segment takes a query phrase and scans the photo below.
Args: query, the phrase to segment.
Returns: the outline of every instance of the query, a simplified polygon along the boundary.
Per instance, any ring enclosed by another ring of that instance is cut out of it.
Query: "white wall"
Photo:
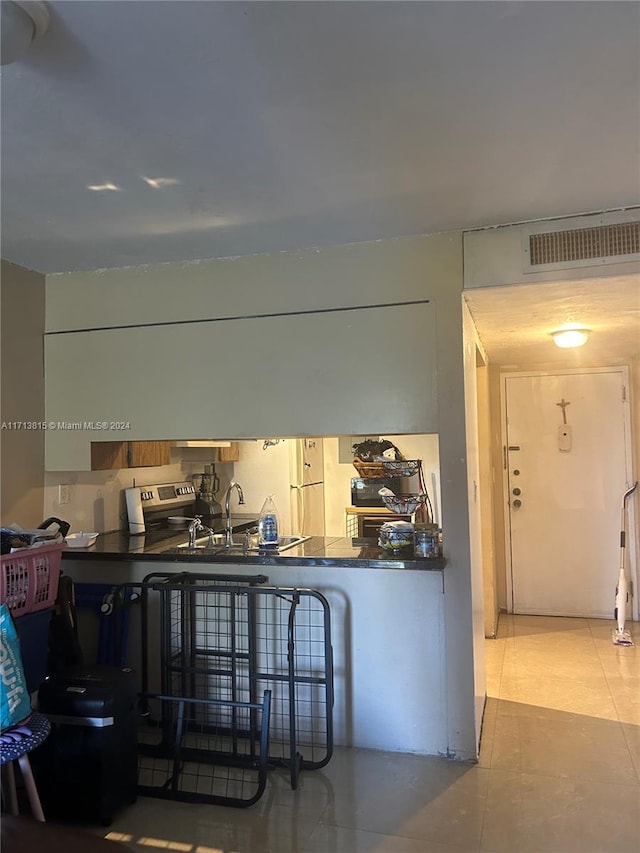
[[[495,536],[495,528],[493,498],[493,486],[495,475],[490,449],[491,445],[490,394],[489,368],[486,362],[486,356],[482,357],[477,353],[478,435],[480,487],[480,497],[483,581],[484,619],[485,638],[496,638],[498,623],[498,598],[494,540]]]
[[[240,451],[239,461],[233,463],[233,479],[242,486],[245,502],[242,512],[255,512],[257,518],[267,495],[272,494],[278,513],[280,524],[280,535],[293,533],[291,526],[289,451],[290,438],[263,450],[263,439],[255,441],[244,441],[239,443]],[[232,510],[237,504],[237,492],[231,496]]]
[[[447,700],[445,686],[444,608],[441,572],[429,572],[338,567],[297,567],[292,558],[291,565],[259,567],[273,586],[311,588],[325,595],[330,605],[335,691],[334,716],[334,738],[337,745],[426,754],[447,753]],[[142,580],[150,572],[177,572],[176,563],[97,563],[75,560],[63,561],[63,571],[77,582],[119,583]],[[243,575],[255,575],[256,566],[226,565],[223,571]],[[130,639],[130,663],[138,669],[139,644]]]
[[[632,453],[634,477],[634,481],[640,481],[640,352],[632,361],[630,368],[630,379],[632,439]],[[634,548],[635,553],[628,555],[630,564],[635,564],[636,572],[634,587],[636,599],[636,607],[640,609],[638,598],[640,594],[640,484],[634,494],[628,500],[628,522],[627,547],[630,549]]]
[[[474,685],[476,736],[479,742],[486,691],[485,653],[484,642],[484,593],[481,488],[479,425],[480,418],[477,365],[479,359],[485,363],[486,358],[466,303],[462,299],[461,303],[464,319],[464,367],[467,463],[467,488],[471,576],[471,615]]]
[[[634,276],[638,271],[637,259],[627,263],[603,264],[598,260],[571,267],[544,265],[542,270],[534,271],[528,268],[528,234],[564,230],[573,230],[638,221],[640,217],[639,210],[626,210],[563,218],[554,220],[488,228],[465,232],[464,243],[465,289],[507,285],[555,282],[577,279],[600,278],[607,275]]]
[[[180,390],[196,388],[205,401],[208,395],[229,428],[215,433],[221,438],[292,434],[285,425],[288,411],[300,425],[303,417],[309,428],[292,431],[299,435],[434,433],[439,435],[442,522],[446,560],[443,633],[447,664],[441,669],[424,648],[416,678],[427,679],[439,671],[447,716],[446,733],[437,751],[465,760],[477,756],[473,613],[469,539],[461,297],[463,277],[462,234],[450,233],[298,252],[47,277],[47,330],[104,327],[117,322],[150,323],[209,317],[220,318],[251,314],[313,310],[429,300],[424,323],[416,309],[406,329],[391,323],[375,334],[359,335],[357,346],[348,347],[350,328],[338,329],[334,322],[317,328],[331,331],[310,348],[299,334],[302,324],[287,324],[297,335],[294,349],[287,337],[271,339],[295,360],[296,378],[306,383],[302,395],[286,394],[283,388],[262,407],[250,406],[251,383],[225,388],[225,371],[237,348],[216,349],[217,334],[212,327],[205,359],[195,359],[190,345],[183,358]],[[258,421],[275,412],[279,426],[252,430],[254,410]],[[249,370],[252,338],[245,334],[233,342],[249,350],[241,357]],[[140,389],[155,406],[165,385],[159,381],[157,394],[145,386]],[[325,360],[340,391],[334,396],[326,382]],[[116,373],[119,383],[130,374],[131,362]],[[423,710],[425,727],[435,712],[427,703]],[[259,361],[253,360],[255,381],[263,382]],[[199,411],[204,427],[214,425],[201,405]],[[59,375],[48,388],[53,400]],[[340,342],[341,359],[335,362],[336,341]],[[183,427],[190,409],[187,405],[180,417]],[[416,596],[425,594],[414,578]],[[362,376],[374,377],[363,387]]]
[[[198,455],[188,450],[188,458],[182,459],[179,452],[171,449],[171,465],[163,466],[87,472],[77,471],[44,472],[44,516],[55,516],[70,522],[72,532],[93,531],[101,533],[127,528],[127,520],[124,491],[135,484],[140,486],[185,481],[191,481],[192,473],[202,471],[204,462],[198,461]],[[233,463],[216,463],[216,470],[221,481],[221,489],[218,496],[219,501],[233,474]],[[62,505],[58,502],[59,484],[68,484],[70,500],[68,504]],[[203,456],[204,461],[210,462],[210,456]],[[195,486],[201,481],[196,477]]]

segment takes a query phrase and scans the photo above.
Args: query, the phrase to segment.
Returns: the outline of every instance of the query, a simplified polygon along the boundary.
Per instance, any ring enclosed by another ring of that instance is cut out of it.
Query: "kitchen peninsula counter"
[[[198,576],[196,583],[215,582],[216,576],[252,577],[263,575],[267,586],[281,590],[310,589],[323,595],[330,606],[334,680],[334,744],[339,745],[436,755],[446,742],[445,653],[443,637],[445,589],[447,578],[445,559],[414,558],[410,547],[407,554],[386,552],[373,540],[315,536],[278,554],[236,551],[227,555],[177,547],[189,541],[187,530],[157,530],[134,536],[123,530],[99,535],[94,547],[63,550],[62,571],[78,585],[96,584],[107,590],[117,584],[139,584],[148,578],[188,572]],[[132,607],[128,663],[135,669],[141,667],[139,635],[140,609]],[[79,606],[78,615],[81,636],[88,634],[87,648],[97,647],[97,621],[94,613]],[[243,541],[241,526],[255,526],[255,517],[232,517],[238,543]]]
[[[391,552],[379,547],[375,539],[357,539],[334,537],[313,537],[281,552],[256,551],[225,553],[214,550],[179,547],[187,542],[187,530],[158,529],[141,535],[130,534],[126,531],[117,531],[101,534],[94,545],[85,549],[66,549],[63,553],[63,560],[104,561],[135,561],[192,564],[195,570],[202,564],[264,566],[290,566],[294,564],[304,566],[395,569],[430,571],[441,571],[446,564],[443,558],[414,558],[411,548]],[[242,530],[255,524],[255,518],[251,520],[238,516],[233,518],[236,541],[242,542]]]

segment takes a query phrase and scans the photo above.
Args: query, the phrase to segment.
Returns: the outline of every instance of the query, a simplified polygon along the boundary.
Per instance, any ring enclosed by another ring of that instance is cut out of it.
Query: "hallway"
[[[636,853],[640,836],[640,647],[618,648],[611,643],[612,621],[501,615],[497,640],[487,640],[488,695],[479,764],[462,764],[440,758],[339,748],[325,770],[302,772],[298,791],[291,791],[285,771],[272,771],[264,798],[248,811],[143,798],[123,812],[104,835],[123,840],[136,851],[167,849],[195,853],[500,853]],[[631,625],[632,632],[638,642],[638,625]]]

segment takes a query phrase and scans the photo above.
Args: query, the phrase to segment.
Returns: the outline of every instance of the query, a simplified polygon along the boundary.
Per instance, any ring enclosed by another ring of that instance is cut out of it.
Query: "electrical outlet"
[[[66,484],[60,484],[58,492],[58,505],[67,505],[70,501],[70,486]]]

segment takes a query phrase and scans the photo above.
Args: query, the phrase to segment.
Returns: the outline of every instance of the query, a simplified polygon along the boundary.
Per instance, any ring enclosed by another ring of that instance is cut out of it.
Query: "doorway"
[[[627,391],[628,379],[626,367],[537,373],[502,374],[502,414],[504,451],[507,575],[507,600],[510,611],[523,614],[612,618],[619,557],[620,503],[631,478],[630,417]]]

